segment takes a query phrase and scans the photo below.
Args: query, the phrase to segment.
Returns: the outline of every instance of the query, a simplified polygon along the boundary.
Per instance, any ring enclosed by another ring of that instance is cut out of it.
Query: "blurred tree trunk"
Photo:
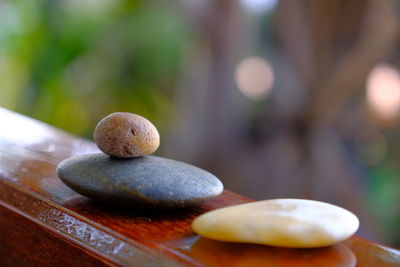
[[[198,3],[189,10],[190,18],[200,34],[199,44],[196,50],[189,52],[183,65],[191,68],[183,70],[183,79],[178,97],[179,106],[177,117],[186,123],[178,126],[178,130],[173,135],[176,139],[173,146],[180,148],[176,156],[199,163],[205,166],[220,165],[221,159],[230,154],[231,149],[235,149],[235,136],[234,132],[238,127],[236,118],[241,110],[235,109],[233,94],[234,83],[233,70],[235,64],[234,59],[235,52],[240,45],[239,36],[237,30],[240,26],[238,18],[238,5],[236,1],[226,0],[219,1],[205,1]]]
[[[293,70],[292,76],[280,77],[288,88],[276,88],[260,124],[264,130],[259,138],[252,136],[245,138],[238,129],[249,126],[245,118],[238,113],[233,75],[235,59],[241,40],[245,34],[236,1],[208,1],[198,18],[205,42],[203,47],[187,63],[182,88],[179,94],[178,117],[189,124],[177,126],[173,135],[176,139],[173,146],[182,148],[170,153],[175,157],[190,161],[213,172],[221,178],[227,188],[257,199],[292,197],[311,198],[330,202],[349,208],[357,214],[361,221],[361,234],[372,239],[379,239],[379,230],[364,201],[363,189],[364,177],[362,168],[351,155],[349,146],[344,142],[345,125],[351,124],[353,128],[362,127],[368,123],[360,112],[354,112],[347,107],[354,96],[363,90],[366,77],[370,69],[390,52],[397,42],[398,23],[395,13],[395,0],[357,0],[353,1],[337,0],[324,1],[314,0],[295,1],[280,0],[276,16],[276,28],[286,60],[285,64]]]
[[[363,195],[365,179],[362,174],[362,168],[350,154],[345,144],[340,130],[347,124],[349,119],[356,120],[350,123],[362,127],[368,122],[361,116],[353,116],[347,106],[352,98],[364,88],[364,83],[371,68],[393,50],[398,38],[398,21],[395,13],[396,5],[395,0],[346,1],[338,0],[325,2],[316,0],[296,1],[281,0],[278,12],[279,35],[290,60],[294,64],[308,95],[303,105],[292,119],[295,126],[296,139],[302,155],[301,165],[308,169],[302,179],[306,184],[304,196],[334,202],[356,211],[364,225],[362,229],[370,232],[378,232]]]

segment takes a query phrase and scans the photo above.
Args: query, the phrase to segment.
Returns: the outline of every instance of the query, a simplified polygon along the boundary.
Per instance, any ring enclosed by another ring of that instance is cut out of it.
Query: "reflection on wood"
[[[201,238],[194,243],[192,250],[193,257],[201,260],[210,266],[227,266],[230,262],[234,262],[236,266],[253,266],[251,267],[263,266],[268,267],[289,265],[290,266],[339,266],[348,267],[355,266],[356,260],[355,255],[347,245],[341,244],[323,248],[311,249],[298,249],[278,248],[259,245],[227,243],[209,240],[210,239]],[[221,255],[219,258],[214,255]]]

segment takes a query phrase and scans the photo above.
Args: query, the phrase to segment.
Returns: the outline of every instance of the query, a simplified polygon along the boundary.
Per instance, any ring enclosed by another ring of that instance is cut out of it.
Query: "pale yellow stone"
[[[318,201],[298,199],[273,199],[226,207],[211,211],[201,215],[194,220],[192,226],[193,230],[200,235],[212,239],[221,241],[251,243],[262,244],[274,246],[304,248],[328,246],[344,240],[351,236],[357,231],[359,224],[357,217],[352,213],[340,207],[330,204]]]

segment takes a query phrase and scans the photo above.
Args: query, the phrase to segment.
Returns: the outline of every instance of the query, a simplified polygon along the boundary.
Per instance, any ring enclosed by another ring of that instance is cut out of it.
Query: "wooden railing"
[[[400,251],[372,243],[356,237],[334,246],[316,249],[288,249],[254,245],[224,243],[201,238],[191,231],[191,222],[198,215],[206,211],[220,207],[252,201],[227,190],[219,197],[200,206],[182,210],[150,212],[116,208],[100,205],[72,191],[59,180],[55,172],[56,165],[65,158],[73,155],[98,151],[92,142],[74,137],[50,126],[4,109],[0,108],[0,266],[153,266],[327,266],[400,266]]]

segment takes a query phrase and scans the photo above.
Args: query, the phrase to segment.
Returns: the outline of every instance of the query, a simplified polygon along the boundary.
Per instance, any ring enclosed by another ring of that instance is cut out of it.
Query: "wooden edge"
[[[125,238],[119,234],[111,231],[103,226],[88,220],[82,216],[40,196],[40,195],[17,188],[13,184],[0,180],[0,205],[39,225],[45,231],[49,232],[58,238],[77,246],[90,253],[100,260],[124,266],[137,266],[137,263],[145,263],[149,265],[166,266],[179,266],[178,262],[174,262],[166,256],[149,249],[139,243]],[[4,201],[10,198],[11,193],[14,200],[11,204]],[[12,190],[7,190],[7,188],[12,188]],[[173,257],[176,256],[171,253]]]

